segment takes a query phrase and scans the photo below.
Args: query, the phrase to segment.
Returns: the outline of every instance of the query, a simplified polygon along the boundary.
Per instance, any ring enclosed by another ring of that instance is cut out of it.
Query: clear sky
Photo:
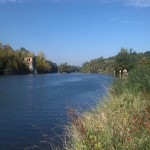
[[[4,44],[10,44],[15,50],[23,47],[37,54],[41,51],[43,51],[48,59],[59,64],[63,62],[74,65],[81,65],[83,62],[103,56],[105,58],[116,55],[122,47],[128,48],[132,48],[138,52],[144,52],[150,50],[150,0],[0,0],[0,41]]]

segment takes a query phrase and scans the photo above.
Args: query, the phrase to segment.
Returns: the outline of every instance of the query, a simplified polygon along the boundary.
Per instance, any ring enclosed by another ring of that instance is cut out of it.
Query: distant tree
[[[27,57],[35,57],[34,53],[22,47],[18,50],[15,51],[9,44],[3,45],[0,41],[0,74],[7,71],[7,72],[14,73],[29,73],[29,69],[27,65],[24,60],[26,56]],[[50,61],[46,60],[45,56],[43,52],[40,52],[36,58],[37,58],[37,67],[36,65],[37,71],[38,73],[42,73],[57,72],[58,69],[57,64],[53,63]]]
[[[29,57],[35,57],[35,54],[32,52],[28,52],[30,53],[26,56]]]
[[[24,58],[29,56],[30,52],[31,51],[26,50],[25,48],[21,47],[20,49],[16,51],[16,55],[21,59],[24,60]]]
[[[67,63],[63,63],[59,65],[58,68],[59,72],[62,73],[66,73],[79,72],[80,71],[80,67],[71,65],[68,65]]]
[[[149,56],[150,56],[150,51],[147,51],[143,54]]]
[[[36,60],[36,69],[38,73],[47,73],[51,72],[51,67],[46,61],[45,54],[42,52],[40,52],[37,57]]]
[[[114,67],[115,65],[115,69],[118,73],[119,70],[127,69],[128,71],[135,67],[135,64],[136,66],[138,59],[137,54],[134,50],[134,53],[131,48],[129,53],[128,49],[122,48],[118,54],[115,58],[115,63]]]
[[[52,62],[53,61],[47,60],[46,59],[46,63],[48,63],[50,65],[51,69],[50,73],[54,73],[58,72],[58,68],[57,64]]]
[[[62,73],[70,73],[71,72],[70,67],[67,63],[63,63],[59,65],[58,68],[59,72]]]
[[[150,51],[145,52],[144,54],[142,53],[140,53],[139,58],[140,61],[139,61],[138,65],[142,66],[146,66],[150,67]]]
[[[79,72],[80,71],[80,67],[76,66],[70,66],[70,71],[73,72]]]
[[[115,70],[116,72],[125,68],[129,71],[135,67],[136,66],[149,66],[150,68],[150,51],[148,51],[144,53],[137,53],[132,49],[127,50],[129,49],[122,48],[118,54],[116,56],[107,58],[100,57],[96,59],[94,59],[88,62],[83,63],[82,68],[81,68],[77,66],[68,65],[67,63],[62,63],[62,64],[58,66],[54,63],[49,60],[46,60],[45,54],[41,51],[36,58],[36,68],[38,73],[49,73],[58,72],[58,70],[63,73],[65,72],[67,73],[79,71],[87,73],[90,71],[92,73],[111,73]],[[8,44],[4,45],[0,41],[0,74],[4,72],[5,71],[16,73],[29,73],[29,69],[27,65],[25,64],[24,59],[26,57],[35,57],[34,53],[22,47],[18,50],[16,51]]]
[[[8,44],[4,45],[3,46],[4,51],[8,52],[13,51],[12,47]]]
[[[3,69],[4,71],[6,60],[5,54],[2,47],[0,45],[0,71],[1,73]]]
[[[1,42],[0,44],[0,73],[2,73],[6,71],[8,72],[17,73],[28,73],[29,71],[28,67],[27,66],[22,60],[19,56],[16,51],[12,49],[12,48],[9,44],[3,45]]]
[[[85,73],[91,72],[92,73],[112,73],[114,69],[113,68],[114,61],[114,57],[112,57],[105,59],[102,57],[95,59],[88,62],[85,62],[82,67],[81,71]]]

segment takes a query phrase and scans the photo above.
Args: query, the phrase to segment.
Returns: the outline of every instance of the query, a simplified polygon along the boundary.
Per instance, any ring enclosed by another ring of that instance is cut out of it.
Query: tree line
[[[21,74],[30,73],[30,70],[26,62],[25,63],[25,58],[32,57],[36,58],[36,69],[37,73],[57,73],[55,72],[64,73],[78,72],[87,73],[113,73],[114,71],[118,74],[119,70],[127,69],[127,71],[129,71],[136,66],[141,65],[146,65],[150,66],[150,51],[148,51],[144,53],[137,53],[137,52],[132,50],[132,49],[121,48],[121,49],[116,56],[111,57],[107,58],[100,57],[91,61],[83,63],[82,67],[75,66],[71,65],[66,64],[68,63],[63,63],[59,65],[56,64],[51,61],[46,59],[45,53],[41,51],[37,56],[32,52],[22,47],[18,50],[14,50],[9,44],[4,45],[0,42],[0,74],[3,74],[4,72],[8,73]]]
[[[137,53],[137,52],[132,50],[132,49],[121,48],[121,49],[117,55],[112,57],[106,58],[101,57],[84,63],[81,70],[82,72],[86,73],[90,72],[91,73],[113,73],[115,71],[117,73],[119,73],[120,69],[122,72],[122,70],[127,69],[127,71],[129,71],[137,66],[142,65],[150,66],[150,51],[148,51],[144,53]]]
[[[20,49],[16,50],[14,50],[9,44],[3,45],[1,42],[0,45],[0,74],[27,74],[31,72],[26,61],[25,62],[25,58],[29,58],[31,57],[36,59],[36,69],[37,73],[55,73],[57,72],[64,73],[79,72],[79,67],[66,64],[68,63],[63,63],[59,65],[56,64],[49,60],[47,60],[45,54],[41,51],[36,57],[34,53],[22,47]]]
[[[46,73],[53,72],[57,71],[57,65],[54,63],[48,60],[47,61],[43,52],[40,52],[36,57],[34,53],[29,51],[24,48],[23,47],[18,50],[15,51],[11,46],[7,44],[8,45],[2,45],[4,44],[0,43],[0,71],[1,75],[3,73],[22,74],[30,73],[30,70],[26,62],[25,63],[25,58],[30,57],[35,57],[36,59],[36,69],[38,73]]]

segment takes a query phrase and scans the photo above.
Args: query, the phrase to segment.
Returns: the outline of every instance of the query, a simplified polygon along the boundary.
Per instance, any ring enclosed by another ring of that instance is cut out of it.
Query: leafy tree
[[[58,68],[59,72],[62,73],[70,73],[71,72],[70,67],[67,63],[63,63],[59,65]]]
[[[36,58],[36,68],[38,73],[49,73],[58,72],[58,70],[63,73],[66,72],[66,73],[75,72],[80,70],[81,72],[88,73],[89,71],[92,73],[113,73],[114,69],[117,72],[126,68],[129,71],[137,66],[146,66],[150,67],[150,51],[148,51],[144,53],[136,53],[133,49],[127,50],[129,49],[122,48],[118,54],[116,56],[107,58],[100,57],[92,60],[83,64],[82,68],[75,66],[68,65],[67,63],[62,63],[62,64],[58,66],[54,63],[49,60],[46,60],[46,58],[43,52],[40,52]],[[29,73],[29,69],[28,67],[24,61],[25,57],[35,57],[34,53],[22,47],[19,50],[15,51],[9,44],[3,45],[0,41],[0,74],[7,71],[7,72],[18,73]]]
[[[79,72],[80,68],[81,67],[70,65],[67,64],[67,63],[63,63],[59,65],[58,68],[59,72],[62,73],[68,73],[75,72]]]
[[[50,65],[51,69],[52,70],[49,72],[54,73],[58,72],[58,68],[57,64],[52,62],[53,61],[47,60],[46,59],[46,63],[48,63]]]
[[[37,57],[36,60],[36,69],[38,73],[47,73],[51,72],[51,66],[46,62],[45,55],[43,52],[40,52]]]
[[[31,52],[22,47],[20,49],[16,51],[16,55],[21,59],[24,60],[24,58],[30,56],[30,54]],[[34,57],[34,54],[33,55]]]
[[[0,61],[1,59],[0,64],[0,73],[6,72],[17,73],[28,73],[29,71],[28,67],[27,66],[19,56],[17,52],[12,49],[10,45],[6,44],[7,45],[3,45],[1,42],[0,45]]]
[[[114,66],[116,67],[114,67],[117,72],[119,72],[119,70],[127,69],[128,71],[135,67],[136,63],[137,65],[138,59],[137,54],[134,50],[133,53],[131,48],[129,53],[128,49],[122,48],[118,54],[115,58],[115,62]]]
[[[117,71],[121,70],[125,68],[128,70],[129,68],[129,63],[130,59],[128,50],[124,48],[122,48],[116,57],[115,68],[116,72]]]
[[[86,62],[84,63],[82,68],[81,71],[85,73],[88,73],[90,71],[92,73],[112,73],[114,69],[113,68],[114,61],[114,57],[111,57],[107,59],[105,59],[102,57],[100,57],[100,58],[89,61],[91,62]]]
[[[144,54],[140,54],[139,62],[138,65],[141,66],[146,66],[150,67],[150,51],[145,52]]]
[[[24,60],[27,57],[35,57],[37,62],[36,68],[38,73],[44,73],[57,72],[58,70],[57,64],[54,63],[48,60],[47,61],[43,52],[40,52],[37,57],[34,56],[36,55],[32,52],[22,47],[18,50],[15,51],[9,44],[3,45],[0,41],[0,74],[5,73],[3,72],[18,73],[29,73],[29,69],[27,65]]]
[[[70,71],[73,72],[79,72],[80,71],[80,67],[76,66],[70,66]]]
[[[149,56],[150,56],[150,51],[147,51],[143,54]]]

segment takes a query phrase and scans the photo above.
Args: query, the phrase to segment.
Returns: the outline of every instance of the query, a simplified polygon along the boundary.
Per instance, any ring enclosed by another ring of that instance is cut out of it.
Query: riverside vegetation
[[[0,74],[8,73],[13,74],[26,74],[30,73],[30,71],[27,64],[24,60],[28,57],[34,57],[36,60],[36,69],[37,73],[55,73],[59,71],[60,73],[64,72],[67,73],[79,71],[79,67],[70,65],[66,64],[68,63],[63,63],[58,66],[57,64],[52,62],[52,61],[46,59],[46,57],[43,51],[39,52],[39,53],[36,57],[34,53],[22,47],[20,49],[16,50],[15,50],[8,44],[5,45],[0,42]]]
[[[107,58],[100,57],[91,61],[83,63],[82,67],[75,66],[71,65],[66,64],[68,63],[63,63],[59,65],[56,64],[49,60],[47,60],[45,55],[43,51],[40,52],[37,56],[32,52],[22,47],[20,49],[16,50],[15,50],[8,44],[5,45],[0,42],[0,74],[2,74],[5,72],[9,72],[13,74],[25,74],[30,72],[29,67],[28,69],[27,63],[25,63],[24,59],[28,57],[32,57],[36,58],[36,69],[37,73],[54,73],[58,72],[63,73],[80,72],[85,73],[113,73],[115,69],[116,74],[117,72],[118,74],[119,70],[127,69],[127,71],[129,71],[134,68],[137,64],[141,63],[145,64],[146,63],[150,63],[149,58],[150,60],[150,51],[148,51],[144,53],[138,53],[135,51],[131,49],[121,48],[120,52],[115,56]]]
[[[24,60],[27,57],[35,57],[35,54],[32,52],[24,48],[23,47],[16,51],[9,45],[8,44],[4,45],[1,42],[0,44],[0,74],[3,74],[5,72],[10,72],[10,74],[26,74],[30,72],[30,71],[27,65]],[[57,70],[57,65],[54,63],[48,60],[46,60],[46,58],[43,52],[41,51],[36,57],[36,69],[38,73],[47,73],[56,72]]]
[[[150,82],[150,51],[143,53],[138,54],[134,51],[132,49],[128,50],[123,48],[115,57],[111,57],[107,59],[99,58],[83,64],[81,71],[86,72],[96,73],[100,72],[105,73],[111,73],[115,70],[117,72],[126,68],[129,72],[129,77],[117,78],[112,87],[108,90],[108,94],[104,100],[93,109],[82,114],[74,109],[69,109],[68,114],[71,121],[70,126],[66,127],[66,134],[63,149],[70,150],[149,150],[150,148]],[[12,71],[16,73],[25,73],[29,72],[29,71],[26,65],[23,61],[25,57],[30,56],[34,56],[34,54],[27,50],[23,48],[19,50],[15,51],[8,45],[4,45],[0,44],[0,71],[7,70]],[[63,72],[71,72],[71,67],[65,63],[58,66],[50,61],[46,60],[42,51],[37,57],[37,65],[39,73],[56,72],[59,68]],[[72,67],[75,72],[76,68]]]
[[[82,114],[78,113],[78,111],[74,109],[70,109],[68,114],[71,121],[71,125],[67,129],[67,133],[68,143],[66,144],[64,149],[73,150],[150,150],[150,92],[149,94],[150,88],[150,65],[139,65],[130,72],[128,77],[118,78],[111,87],[108,92],[108,96],[104,99],[102,103],[98,104],[96,108],[95,108]]]

